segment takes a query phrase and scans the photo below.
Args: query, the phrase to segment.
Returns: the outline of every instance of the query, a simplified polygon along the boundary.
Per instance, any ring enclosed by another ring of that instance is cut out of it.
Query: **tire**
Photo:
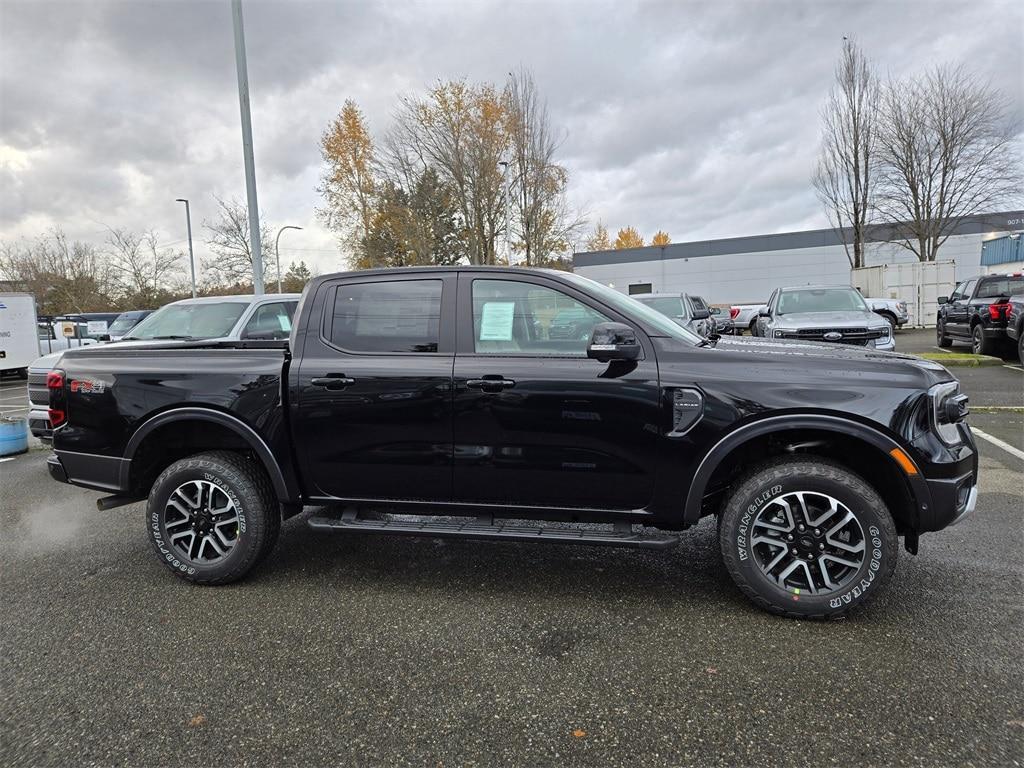
[[[751,320],[748,326],[749,331],[751,336],[757,336],[756,328],[757,324],[757,317]]]
[[[237,453],[220,451],[194,455],[175,462],[162,472],[153,485],[147,502],[147,532],[159,559],[178,576],[193,583],[208,585],[227,584],[241,579],[272,550],[279,532],[281,520],[278,503],[266,473],[254,462]],[[223,513],[209,514],[209,510],[226,509]]]
[[[831,460],[808,456],[775,459],[755,467],[735,485],[723,506],[719,522],[719,541],[725,566],[740,590],[757,606],[772,613],[793,618],[818,619],[838,619],[855,610],[881,591],[896,567],[898,540],[892,516],[876,491],[859,476]],[[837,521],[853,518],[841,526]],[[787,504],[794,511],[786,515]],[[781,541],[779,546],[764,542]]]
[[[896,316],[891,313],[887,312],[881,312],[880,315],[890,323],[891,331],[894,335],[898,328],[898,324]]]
[[[974,354],[983,355],[990,355],[994,347],[993,341],[985,337],[982,325],[979,323],[972,328],[972,342],[971,349]]]
[[[1018,336],[1017,349],[1017,353],[1021,366],[1024,366],[1024,330],[1022,330]]]
[[[946,348],[952,347],[953,342],[952,339],[945,334],[945,327],[941,320],[937,320],[936,327],[937,344],[939,347]]]

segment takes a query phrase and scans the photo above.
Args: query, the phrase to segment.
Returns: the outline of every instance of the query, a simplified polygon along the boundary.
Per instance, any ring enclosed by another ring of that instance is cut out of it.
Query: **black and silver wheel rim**
[[[980,354],[981,349],[982,345],[982,333],[980,326],[979,326],[974,329],[973,338],[972,351],[976,354]]]
[[[207,565],[215,564],[227,556],[238,541],[239,531],[239,517],[234,503],[223,489],[211,482],[202,480],[190,480],[178,486],[168,497],[163,514],[163,523],[168,542],[183,558],[194,564]]]
[[[936,332],[937,342],[940,343],[944,340],[944,336],[943,329],[941,324],[937,324],[936,328]]]
[[[808,491],[798,491],[784,494],[768,502],[758,513],[753,523],[750,545],[754,561],[768,581],[789,592],[825,595],[841,590],[856,577],[864,562],[867,552],[865,531],[857,516],[844,504],[828,494]]]

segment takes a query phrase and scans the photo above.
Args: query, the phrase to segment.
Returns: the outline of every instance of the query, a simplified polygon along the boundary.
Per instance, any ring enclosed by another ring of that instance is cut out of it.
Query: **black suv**
[[[987,355],[996,352],[1010,340],[1007,331],[1011,297],[1024,295],[1024,274],[1011,274],[978,276],[960,283],[951,295],[938,297],[939,305],[936,322],[936,332],[937,342],[940,347],[951,347],[954,341],[970,342],[973,353]]]
[[[321,275],[307,284],[288,341],[167,341],[133,345],[97,345],[67,352],[47,380],[54,431],[50,472],[56,479],[114,494],[98,501],[104,509],[147,498],[146,531],[159,560],[183,579],[208,585],[239,580],[272,549],[282,521],[310,506],[334,505],[306,522],[319,531],[607,545],[660,549],[678,542],[677,532],[713,517],[724,564],[742,591],[762,608],[792,617],[839,617],[879,592],[895,568],[899,535],[914,553],[921,533],[939,530],[970,515],[977,501],[977,458],[958,382],[936,362],[841,344],[699,337],[641,302],[576,274],[516,268],[434,267]],[[589,335],[559,330],[589,316]]]

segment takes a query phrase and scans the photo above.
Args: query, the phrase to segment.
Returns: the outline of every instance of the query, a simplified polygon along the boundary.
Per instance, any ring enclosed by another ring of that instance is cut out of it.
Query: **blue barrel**
[[[2,417],[0,421],[0,456],[6,456],[23,453],[28,450],[28,436],[29,432],[27,419],[22,417]]]

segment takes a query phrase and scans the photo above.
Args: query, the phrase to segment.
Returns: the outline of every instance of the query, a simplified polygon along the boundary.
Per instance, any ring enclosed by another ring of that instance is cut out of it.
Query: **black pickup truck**
[[[951,347],[955,340],[970,343],[974,354],[990,355],[1008,349],[1011,341],[1017,341],[1013,333],[1017,325],[1008,321],[1012,310],[1011,299],[1024,297],[1024,275],[1019,273],[983,275],[964,281],[957,286],[951,295],[938,297],[938,307],[936,321],[936,337],[939,347]]]
[[[193,583],[220,584],[240,579],[272,549],[282,519],[320,505],[307,524],[321,530],[661,548],[677,543],[676,532],[716,515],[723,562],[745,595],[775,614],[817,618],[841,616],[878,592],[895,568],[899,535],[908,551],[917,552],[919,534],[944,528],[971,513],[977,498],[977,459],[959,384],[942,366],[912,357],[838,345],[756,339],[702,339],[632,298],[579,276],[545,270],[457,267],[355,272],[317,277],[302,295],[289,342],[163,343],[119,349],[114,345],[69,351],[48,381],[55,450],[48,464],[53,478],[112,494],[97,501],[101,510],[147,498],[146,527],[160,561]],[[568,310],[594,318],[588,339],[548,334],[551,321]]]

